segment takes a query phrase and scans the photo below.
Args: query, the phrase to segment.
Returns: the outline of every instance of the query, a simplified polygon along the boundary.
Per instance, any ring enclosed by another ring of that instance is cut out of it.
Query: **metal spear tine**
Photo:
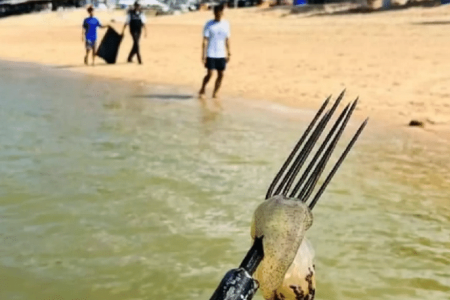
[[[329,132],[324,141],[318,150],[305,171],[303,173],[300,179],[294,187],[289,197],[301,198],[297,196],[296,195],[298,191],[299,191],[301,186],[304,184],[306,179],[308,175],[311,175],[311,171],[314,166],[319,160],[320,156],[327,145],[338,128],[342,120],[347,113],[350,106],[350,104],[348,104],[343,111],[339,116],[330,132]]]
[[[312,193],[323,171],[335,148],[335,147],[347,125],[350,118],[357,104],[358,98],[353,103],[350,109],[346,108],[341,116],[345,116],[340,127],[331,143],[326,150],[323,156],[318,163],[316,169],[313,171],[304,188],[300,193],[297,198],[301,200],[302,202],[306,202]],[[341,122],[342,118],[335,123],[339,124]]]
[[[324,102],[307,128],[297,143],[287,159],[284,163],[272,182],[266,194],[266,198],[264,199],[267,199],[273,196],[273,191],[275,188],[281,177],[293,159],[299,149],[302,145],[307,136],[312,129],[322,113],[328,104],[331,98],[331,94]]]
[[[322,118],[319,123],[315,129],[312,133],[305,145],[293,163],[286,176],[285,179],[279,186],[274,195],[284,195],[286,196],[289,189],[293,181],[297,175],[308,156],[327,124],[331,114],[331,110],[328,110]]]
[[[332,107],[322,118],[319,123],[310,136],[302,149],[299,148],[311,130],[330,99],[330,97],[326,100],[301,138],[293,150],[273,181],[266,195],[266,199],[278,194],[286,195],[294,180],[312,149],[325,128],[328,122],[342,100],[345,93],[345,89],[341,93]],[[281,178],[287,167],[296,155],[296,158],[283,178]],[[273,191],[276,185],[277,187],[274,193]]]
[[[343,98],[345,91],[343,91],[339,96],[332,107],[323,118],[308,140],[304,148],[300,153],[298,157],[291,168],[293,172],[290,172],[290,175],[284,184],[283,182],[284,188],[276,194],[281,194],[286,196],[296,177],[314,146],[326,127],[329,121],[336,110],[340,103]]]
[[[367,124],[368,120],[368,117],[361,125],[340,157],[329,174],[320,188],[309,205],[309,208],[312,210],[320,198],[329,183],[337,171],[351,149],[352,148]]]

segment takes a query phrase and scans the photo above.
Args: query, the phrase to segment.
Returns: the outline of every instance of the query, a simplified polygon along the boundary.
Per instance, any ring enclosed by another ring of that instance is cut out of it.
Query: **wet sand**
[[[222,92],[223,97],[235,97],[274,102],[289,106],[316,109],[328,94],[337,94],[346,87],[349,99],[359,95],[361,99],[357,113],[360,117],[369,116],[389,124],[404,126],[412,119],[425,121],[425,129],[416,129],[417,132],[431,131],[440,136],[449,136],[450,112],[450,56],[448,52],[450,45],[450,6],[431,8],[412,8],[407,10],[367,14],[311,17],[300,15],[281,16],[287,11],[254,9],[226,10],[225,17],[230,21],[232,33],[231,41],[232,57],[224,82]],[[194,91],[198,90],[204,71],[201,61],[201,33],[203,24],[211,17],[211,12],[199,12],[176,16],[149,18],[148,37],[142,39],[141,47],[144,65],[126,64],[126,58],[131,47],[131,36],[127,34],[122,45],[117,65],[106,65],[97,57],[97,67],[83,66],[84,45],[81,40],[81,23],[85,15],[83,10],[35,14],[0,19],[0,59],[41,63],[104,77],[160,84],[172,84],[189,87]],[[97,12],[98,17],[104,24],[116,19],[110,24],[118,30],[123,27],[124,11]],[[211,94],[212,82],[207,91]]]

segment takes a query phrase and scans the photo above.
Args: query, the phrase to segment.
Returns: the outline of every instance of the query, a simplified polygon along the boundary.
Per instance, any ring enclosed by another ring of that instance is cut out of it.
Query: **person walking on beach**
[[[124,34],[125,28],[129,25],[130,29],[130,33],[132,37],[133,41],[133,46],[129,54],[128,58],[128,62],[131,63],[134,55],[136,55],[138,60],[138,64],[142,64],[142,61],[140,53],[139,44],[142,28],[144,28],[144,37],[148,36],[147,35],[146,25],[146,16],[142,13],[141,8],[138,2],[136,1],[133,7],[129,12],[125,24],[123,28],[122,35]]]
[[[202,49],[202,62],[207,70],[207,73],[203,80],[202,86],[199,92],[199,98],[204,100],[205,89],[210,79],[211,79],[213,70],[217,70],[218,75],[215,84],[213,95],[214,100],[218,98],[218,94],[224,75],[226,65],[230,60],[231,53],[230,52],[230,44],[229,40],[230,36],[230,27],[228,21],[222,19],[223,15],[224,7],[223,5],[214,6],[214,19],[207,22],[204,27]]]
[[[86,53],[84,59],[84,63],[88,66],[88,60],[89,52],[92,51],[92,65],[94,65],[96,51],[97,27],[104,28],[109,26],[103,26],[95,16],[94,18],[94,9],[91,5],[86,9],[90,17],[85,18],[83,22],[82,31],[82,41],[85,42]]]

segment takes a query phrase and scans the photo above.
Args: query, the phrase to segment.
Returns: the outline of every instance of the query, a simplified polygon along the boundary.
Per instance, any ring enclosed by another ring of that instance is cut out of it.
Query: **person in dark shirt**
[[[142,13],[141,8],[138,2],[135,2],[133,8],[129,12],[125,24],[123,28],[122,35],[123,35],[126,27],[129,26],[130,28],[130,33],[133,39],[133,46],[128,57],[128,62],[132,63],[133,56],[136,55],[138,60],[139,64],[142,64],[141,54],[140,56],[139,42],[142,30],[144,27],[144,38],[147,34],[145,23],[146,23],[146,16]]]
[[[92,65],[94,65],[95,55],[96,49],[97,31],[97,27],[104,28],[109,26],[103,26],[95,16],[94,18],[94,10],[92,6],[87,7],[87,12],[89,13],[89,17],[84,19],[82,29],[83,27],[82,37],[82,41],[85,42],[86,53],[84,58],[84,62],[87,66],[88,60],[89,52],[92,51]]]

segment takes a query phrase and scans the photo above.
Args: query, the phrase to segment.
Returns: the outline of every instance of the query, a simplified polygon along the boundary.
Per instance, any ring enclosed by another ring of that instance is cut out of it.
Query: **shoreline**
[[[316,64],[308,62],[303,55],[297,56],[286,44],[270,45],[269,50],[284,50],[287,58],[276,56],[265,48],[257,48],[270,40],[261,33],[266,32],[269,37],[285,43],[306,33],[305,29],[316,30],[315,26],[319,21],[325,25],[316,33],[334,33],[333,27],[341,27],[340,31],[353,27],[355,22],[363,22],[366,29],[383,26],[371,33],[383,37],[383,31],[406,24],[398,17],[423,19],[424,12],[419,9],[389,13],[391,19],[395,13],[397,18],[390,26],[385,13],[367,16],[324,16],[305,19],[295,16],[280,18],[278,13],[264,13],[256,9],[230,10],[225,12],[232,25],[232,34],[231,44],[233,56],[221,92],[224,101],[229,98],[260,103],[281,105],[286,108],[315,110],[330,93],[335,97],[347,87],[345,101],[351,101],[359,95],[361,99],[354,116],[359,119],[368,117],[372,120],[419,135],[435,136],[436,138],[450,140],[450,107],[447,103],[447,93],[444,73],[437,76],[433,73],[426,79],[427,70],[418,72],[418,66],[409,71],[399,66],[397,71],[410,78],[404,82],[394,76],[388,76],[392,86],[384,87],[383,66],[376,66],[372,59],[364,64],[379,71],[366,69],[351,60],[342,49],[329,49],[319,54],[330,56],[324,60],[315,56]],[[94,67],[81,65],[82,49],[81,41],[76,40],[81,31],[77,25],[84,12],[77,10],[61,13],[32,14],[0,20],[0,37],[5,43],[0,52],[0,59],[20,63],[33,63],[103,78],[154,85],[176,86],[194,91],[199,87],[204,71],[199,60],[200,46],[201,26],[210,16],[210,12],[197,12],[179,16],[172,16],[149,19],[149,38],[142,40],[143,66],[123,63],[132,39],[126,34],[116,65],[106,65],[97,58],[98,65]],[[23,48],[27,41],[17,38],[7,39],[21,29],[38,42],[33,52]],[[450,14],[450,9],[445,7],[424,10],[434,19]],[[336,44],[325,41],[328,35],[312,44],[333,46],[353,42],[344,34],[343,38],[338,38]],[[121,19],[122,11],[98,12],[99,19]],[[425,128],[408,128],[408,124],[413,118],[425,122]],[[58,45],[51,42],[52,37],[60,36],[64,31],[69,32]],[[416,81],[424,82],[425,90],[415,91]],[[253,53],[255,49],[263,52],[246,59],[244,54]],[[306,54],[314,55],[311,48],[298,48]],[[118,22],[110,24],[117,30],[123,24]],[[321,66],[327,73],[336,72],[336,76],[324,74]],[[177,47],[184,44],[188,44],[184,50]],[[379,80],[372,88],[369,82]],[[209,83],[208,94],[209,95],[213,83]],[[376,59],[382,59],[378,52]],[[104,34],[100,30],[99,39]],[[409,65],[415,62],[404,61]],[[354,69],[347,73],[346,68]],[[448,59],[442,54],[442,60]],[[241,32],[233,27],[240,27]],[[420,38],[427,38],[424,33]],[[309,70],[305,74],[304,67]],[[431,94],[427,89],[431,87]]]
[[[317,107],[308,108],[287,106],[283,104],[268,100],[258,100],[225,96],[223,98],[225,110],[229,113],[236,109],[255,109],[271,116],[277,116],[274,118],[288,119],[295,122],[299,121],[306,124],[310,122],[322,103],[326,97],[317,99],[318,103]],[[390,130],[395,130],[395,134],[410,139],[430,143],[443,143],[447,145],[450,139],[445,136],[439,136],[440,132],[430,131],[425,128],[419,131],[412,127],[404,126],[394,126],[389,123],[385,123],[380,119],[358,114],[358,106],[351,120],[347,131],[351,133],[355,129],[367,118],[369,118],[369,123],[365,131],[383,135],[388,135]],[[49,65],[32,62],[25,62],[0,59],[0,65],[5,64],[22,65],[26,68],[31,67],[42,68],[50,72],[62,72],[66,77],[75,76],[94,76],[106,82],[117,82],[121,84],[125,84],[138,85],[145,88],[167,91],[175,89],[175,94],[189,94],[193,96],[187,101],[198,101],[196,94],[190,87],[170,84],[158,84],[143,81],[133,80],[124,80],[121,78],[113,78],[105,76],[94,75],[89,73],[63,69],[53,65]],[[339,107],[342,109],[346,103],[354,101],[345,95]],[[334,94],[331,98],[333,102],[339,94]],[[214,114],[218,111],[209,110],[209,112]],[[180,101],[175,99],[171,101]]]

